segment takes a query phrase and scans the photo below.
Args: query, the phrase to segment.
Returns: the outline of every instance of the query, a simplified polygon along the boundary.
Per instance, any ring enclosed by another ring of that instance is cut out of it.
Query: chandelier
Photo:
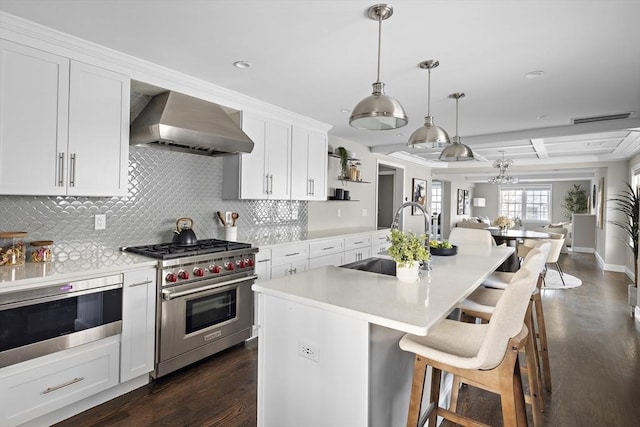
[[[502,154],[502,159],[495,160],[492,165],[495,168],[499,169],[499,174],[489,179],[488,182],[492,184],[517,184],[520,180],[516,177],[507,174],[507,168],[514,164],[513,160],[509,159],[505,159],[504,151],[500,151]]]

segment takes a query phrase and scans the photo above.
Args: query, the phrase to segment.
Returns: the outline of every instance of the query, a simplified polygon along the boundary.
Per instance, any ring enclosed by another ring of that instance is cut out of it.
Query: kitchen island
[[[405,332],[424,336],[443,319],[514,251],[509,247],[493,247],[477,251],[467,248],[450,257],[433,257],[432,271],[423,271],[419,283],[404,283],[391,276],[337,267],[325,267],[253,285],[253,290],[258,293],[260,333],[258,371],[258,425],[267,427],[308,426],[396,426],[405,425],[414,356],[399,350],[398,341]]]

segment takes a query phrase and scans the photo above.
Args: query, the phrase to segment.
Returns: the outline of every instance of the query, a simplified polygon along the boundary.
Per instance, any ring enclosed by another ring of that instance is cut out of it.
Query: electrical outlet
[[[362,209],[362,216],[364,217],[368,216],[368,210],[366,209]]]
[[[298,346],[298,354],[302,357],[306,358],[315,362],[319,363],[319,346],[307,342],[299,341]]]
[[[340,217],[341,215],[341,209],[338,208],[337,211],[337,216]]]
[[[105,230],[106,228],[106,215],[104,214],[96,214],[94,217],[94,230]]]

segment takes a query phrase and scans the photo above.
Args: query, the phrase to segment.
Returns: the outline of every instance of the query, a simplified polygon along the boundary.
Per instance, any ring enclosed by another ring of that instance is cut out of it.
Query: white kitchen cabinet
[[[156,268],[127,272],[124,274],[123,299],[120,382],[124,382],[153,371],[154,365],[155,322],[156,304]]]
[[[59,159],[59,155],[66,153],[68,130],[69,59],[0,39],[0,194],[49,195],[66,195],[66,186],[59,184],[63,179],[61,166],[64,159]]]
[[[368,258],[372,257],[372,251],[370,246],[364,247],[347,251],[344,252],[344,264],[353,263],[351,262],[361,261]]]
[[[387,250],[390,244],[387,240],[387,236],[389,235],[389,230],[385,230],[383,231],[379,231],[371,234],[371,241],[372,257],[382,252]]]
[[[271,248],[272,254],[272,258],[271,279],[279,278],[285,276],[302,272],[308,270],[309,247],[309,243],[294,243],[292,244]]]
[[[109,196],[126,195],[127,190],[129,100],[130,80],[126,76],[16,43],[0,39],[0,194]]]
[[[309,247],[309,257],[314,258],[331,254],[342,253],[345,247],[345,238],[331,238],[333,239],[328,239],[310,242]]]
[[[286,123],[245,112],[242,116],[242,128],[255,144],[251,153],[245,153],[232,156],[226,156],[224,160],[223,183],[222,192],[223,198],[288,200],[291,196],[291,125]]]
[[[286,276],[303,272],[309,270],[309,265],[307,260],[306,260],[274,265],[272,267],[271,274],[271,278],[274,279]]]
[[[339,253],[317,257],[309,259],[309,270],[325,266],[339,266],[345,264],[344,259],[344,252]]]
[[[292,162],[291,167],[292,173],[291,184],[292,188],[291,193],[291,199],[298,200],[326,200],[327,153],[327,134],[322,132],[307,128],[297,125],[293,125],[292,148]]]
[[[260,249],[258,253],[256,253],[255,258],[255,272],[258,276],[256,281],[266,281],[271,279],[272,253],[270,249]]]
[[[119,336],[114,336],[0,369],[0,425],[8,427],[22,424],[117,385],[118,381],[119,349],[120,349]]]

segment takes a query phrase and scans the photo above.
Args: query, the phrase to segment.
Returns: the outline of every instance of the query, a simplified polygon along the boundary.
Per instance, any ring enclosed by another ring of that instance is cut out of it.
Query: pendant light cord
[[[458,137],[458,120],[459,112],[458,108],[459,104],[459,97],[456,97],[456,132],[455,130],[456,134],[455,136]]]
[[[428,71],[428,87],[427,94],[428,92],[427,112],[427,116],[431,116],[430,111],[430,86],[431,72],[431,68],[429,68]]]
[[[378,44],[377,65],[377,74],[376,83],[380,83],[380,74],[381,52],[381,42],[382,14],[378,13],[378,22],[379,26],[378,31]]]

